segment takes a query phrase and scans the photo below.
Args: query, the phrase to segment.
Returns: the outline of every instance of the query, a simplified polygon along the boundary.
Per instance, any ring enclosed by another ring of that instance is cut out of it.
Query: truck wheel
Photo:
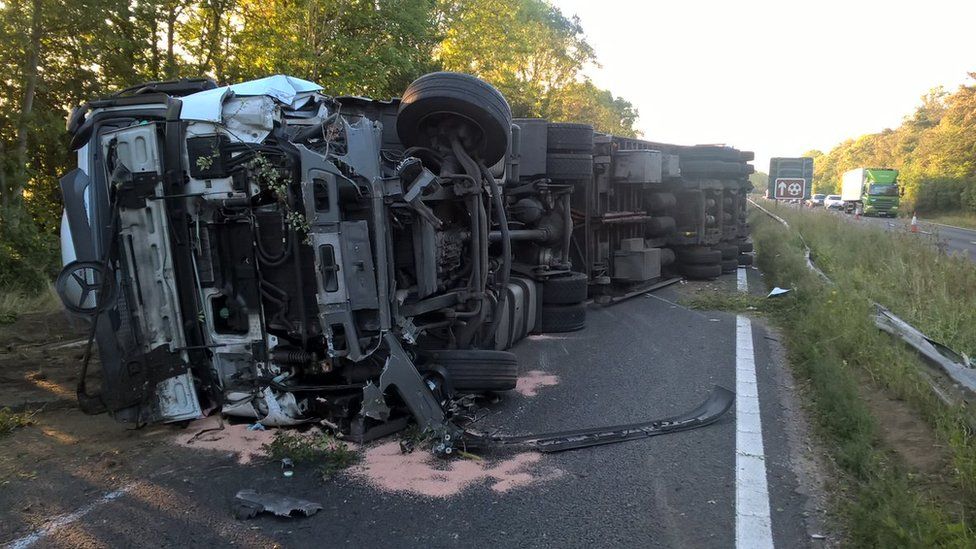
[[[408,147],[418,146],[429,147],[439,138],[433,129],[448,120],[459,122],[474,130],[465,143],[467,150],[490,166],[498,162],[506,153],[511,132],[511,110],[504,96],[493,86],[471,75],[449,72],[434,72],[420,77],[409,85],[402,96],[396,120],[397,133],[402,143]]]
[[[680,167],[682,175],[706,176],[737,176],[742,174],[744,169],[742,164],[738,162],[731,162],[716,160],[690,160],[680,162]]]
[[[722,260],[735,260],[739,253],[740,253],[739,246],[735,244],[729,244],[723,243],[713,247],[720,251]]]
[[[741,253],[752,252],[754,248],[753,242],[749,241],[740,241],[738,244],[739,252]]]
[[[554,276],[546,280],[543,284],[542,298],[544,304],[575,304],[586,300],[588,291],[588,277],[585,273],[571,272],[564,274]]]
[[[549,123],[547,131],[547,147],[549,152],[580,152],[591,153],[593,148],[594,131],[592,125],[573,123]]]
[[[561,333],[577,331],[585,328],[586,309],[583,303],[568,305],[543,305],[541,312],[540,326],[538,331],[542,333]]]
[[[735,256],[731,259],[723,259],[720,264],[722,273],[730,273],[734,272],[738,269],[739,263],[738,259]]]
[[[689,247],[687,248],[679,248],[675,250],[679,262],[688,265],[706,265],[717,264],[721,261],[722,257],[721,251],[705,247]]]
[[[576,180],[588,180],[592,178],[593,174],[593,160],[592,155],[579,153],[549,153],[547,156],[547,175],[550,179],[559,181]]]
[[[740,161],[747,162],[755,160],[755,153],[752,151],[740,151]]]
[[[713,279],[719,277],[722,273],[722,267],[719,263],[703,265],[697,264],[685,264],[680,266],[680,272],[686,277],[690,279],[700,280]]]
[[[518,373],[518,365],[516,356],[512,352],[491,350],[440,350],[429,353],[430,362],[443,368],[448,375],[451,388],[458,392],[473,392],[503,391],[515,389]]]
[[[754,256],[747,254],[740,254],[738,257],[738,261],[739,265],[748,266],[753,264],[754,260]]]
[[[704,145],[689,147],[681,148],[678,152],[680,160],[683,164],[685,160],[719,160],[737,162],[741,160],[741,152],[731,147]]]

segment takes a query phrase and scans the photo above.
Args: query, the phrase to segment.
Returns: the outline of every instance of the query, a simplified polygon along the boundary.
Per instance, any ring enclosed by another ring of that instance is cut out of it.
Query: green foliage
[[[769,176],[766,172],[757,171],[749,175],[749,180],[752,185],[751,193],[757,194],[761,195],[765,193],[768,188],[768,182]]]
[[[34,220],[21,209],[14,207],[0,208],[0,287],[3,292],[19,292],[36,293],[46,287],[53,276],[57,273],[59,258],[56,236],[39,230]]]
[[[542,117],[557,121],[577,121],[593,124],[598,130],[631,136],[635,134],[636,109],[630,103],[596,86],[582,74],[583,66],[596,61],[595,53],[586,40],[578,18],[568,18],[557,8],[543,0],[439,0],[442,40],[434,50],[436,57],[446,70],[470,73],[483,78],[499,88],[511,104],[514,115],[520,117]]]
[[[272,441],[262,447],[271,459],[278,460],[289,458],[296,464],[311,464],[317,466],[317,470],[325,481],[339,472],[358,463],[361,458],[357,452],[349,448],[347,444],[321,432],[297,433],[289,430],[281,429],[276,432]]]
[[[872,228],[837,222],[837,218],[820,213],[778,208],[776,213],[790,221],[791,231],[757,212],[752,216],[759,265],[770,284],[795,288],[771,313],[785,329],[791,362],[810,387],[819,431],[823,435],[843,476],[840,506],[853,546],[893,547],[898,546],[971,546],[976,540],[972,527],[966,523],[976,499],[976,444],[970,438],[967,411],[942,405],[921,377],[919,358],[872,325],[870,300],[877,300],[931,336],[967,353],[976,350],[976,336],[970,329],[976,298],[976,272],[967,260],[943,257],[927,244]],[[868,381],[913,407],[932,427],[951,452],[954,470],[940,485],[915,482],[879,436],[879,426],[859,395],[858,386]],[[798,235],[802,234],[812,250],[815,262],[835,281],[830,287],[806,268]]]
[[[922,97],[922,103],[911,116],[906,116],[899,127],[845,141],[827,153],[815,156],[814,192],[839,193],[842,173],[860,167],[890,167],[900,169],[906,200],[920,212],[963,210],[976,212],[976,86],[964,85],[952,93],[937,87]]]

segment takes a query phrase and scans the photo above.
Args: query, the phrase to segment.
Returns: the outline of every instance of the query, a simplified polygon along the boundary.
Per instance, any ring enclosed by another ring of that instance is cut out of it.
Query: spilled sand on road
[[[402,454],[398,442],[392,441],[365,450],[361,464],[349,470],[349,476],[362,479],[380,490],[412,494],[437,498],[448,498],[459,494],[466,489],[487,483],[493,492],[502,493],[518,488],[557,478],[563,474],[560,470],[541,465],[542,455],[536,452],[523,452],[501,461],[485,461],[473,459],[442,460],[428,452],[419,450],[406,454]]]

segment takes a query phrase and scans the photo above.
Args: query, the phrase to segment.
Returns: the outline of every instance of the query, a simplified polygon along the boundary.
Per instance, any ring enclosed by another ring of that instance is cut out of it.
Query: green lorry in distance
[[[858,168],[844,173],[842,177],[841,194],[845,213],[856,213],[870,216],[872,215],[896,217],[899,211],[901,191],[897,180],[898,171],[894,169],[880,168]]]

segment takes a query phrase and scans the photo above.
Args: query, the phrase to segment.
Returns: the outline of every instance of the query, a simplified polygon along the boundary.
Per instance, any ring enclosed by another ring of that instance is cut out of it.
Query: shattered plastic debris
[[[234,513],[237,520],[252,518],[262,512],[269,512],[278,516],[287,517],[311,516],[323,508],[320,504],[309,501],[271,493],[260,493],[250,489],[238,491],[234,500]]]
[[[777,286],[772,289],[767,296],[767,298],[772,297],[776,297],[790,292],[790,289],[784,289]]]

